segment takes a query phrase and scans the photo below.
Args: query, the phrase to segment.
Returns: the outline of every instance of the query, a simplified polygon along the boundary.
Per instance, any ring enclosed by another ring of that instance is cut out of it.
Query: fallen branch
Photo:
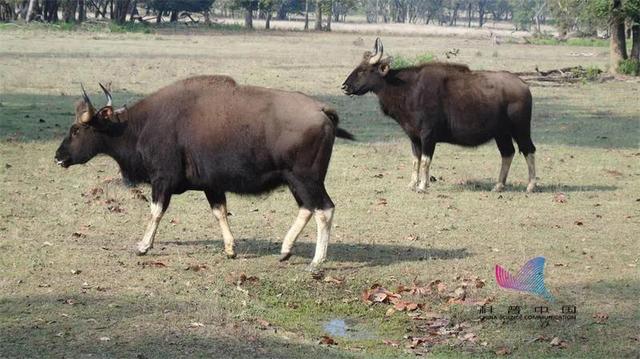
[[[544,82],[567,83],[577,83],[585,80],[592,81],[598,80],[601,81],[609,80],[609,77],[603,77],[601,69],[585,69],[584,67],[580,66],[567,67],[558,69],[554,69],[546,71],[541,71],[536,65],[535,71],[529,72],[519,72],[514,74],[521,77],[525,82]]]

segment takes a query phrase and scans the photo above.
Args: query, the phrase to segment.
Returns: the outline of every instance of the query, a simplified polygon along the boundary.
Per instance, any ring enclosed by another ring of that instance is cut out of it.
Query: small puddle
[[[370,330],[365,327],[362,323],[358,323],[352,320],[347,320],[339,318],[335,318],[325,323],[323,327],[326,333],[333,337],[352,339],[358,339],[362,340],[369,339],[375,339],[377,336]]]

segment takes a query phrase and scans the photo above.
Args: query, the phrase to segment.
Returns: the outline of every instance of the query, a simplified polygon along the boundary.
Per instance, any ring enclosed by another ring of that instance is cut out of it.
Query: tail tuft
[[[336,137],[350,140],[355,141],[355,137],[349,132],[341,128],[337,128],[336,131]]]

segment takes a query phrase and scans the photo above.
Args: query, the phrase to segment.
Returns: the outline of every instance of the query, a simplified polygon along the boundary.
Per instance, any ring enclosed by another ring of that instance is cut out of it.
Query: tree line
[[[614,70],[622,60],[640,61],[640,0],[0,0],[0,21],[12,21],[19,18],[26,21],[63,22],[85,22],[91,13],[94,19],[105,19],[121,24],[128,22],[163,22],[167,16],[169,22],[176,22],[183,18],[195,21],[190,14],[202,12],[205,23],[209,23],[212,14],[224,17],[244,16],[246,28],[253,29],[253,18],[265,19],[265,27],[269,29],[273,18],[280,20],[293,19],[303,21],[305,30],[309,29],[311,20],[315,31],[331,31],[332,22],[345,22],[348,15],[359,14],[369,23],[395,23],[434,24],[442,26],[453,26],[460,25],[483,28],[488,21],[507,21],[513,24],[516,30],[528,30],[538,33],[544,32],[542,26],[547,23],[556,27],[561,38],[573,34],[580,36],[590,36],[599,35],[611,38],[611,59]],[[631,51],[627,51],[626,39],[632,39]]]

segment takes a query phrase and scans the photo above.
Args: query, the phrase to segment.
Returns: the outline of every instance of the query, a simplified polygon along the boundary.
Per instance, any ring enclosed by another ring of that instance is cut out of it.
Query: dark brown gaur
[[[345,94],[361,96],[371,91],[377,95],[382,111],[397,122],[408,136],[412,144],[413,168],[409,187],[423,193],[429,184],[429,169],[437,142],[445,142],[468,147],[475,147],[494,139],[502,157],[502,165],[495,191],[503,191],[508,173],[515,151],[512,139],[517,143],[520,151],[525,156],[529,173],[527,192],[533,191],[536,185],[534,154],[536,150],[531,138],[532,97],[529,88],[520,78],[506,71],[472,71],[465,65],[435,62],[401,69],[391,69],[392,58],[383,58],[384,48],[379,37],[375,44],[375,53],[365,52],[361,62],[341,85]]]
[[[311,216],[315,215],[318,231],[315,255],[311,264],[313,269],[325,260],[334,208],[334,204],[327,193],[324,184],[335,137],[354,139],[348,132],[338,127],[338,114],[327,105],[302,94],[237,84],[232,78],[224,76],[199,76],[182,80],[163,88],[128,107],[114,110],[111,93],[100,83],[107,100],[106,106],[97,111],[82,86],[82,100],[76,105],[76,120],[56,152],[55,160],[62,167],[85,163],[99,154],[106,154],[116,160],[126,183],[150,183],[152,191],[151,211],[152,217],[142,241],[137,244],[137,254],[144,255],[152,246],[158,224],[169,204],[172,196],[190,190],[203,191],[222,230],[225,251],[228,257],[236,257],[234,240],[228,224],[225,193],[259,194],[283,185],[288,186],[299,207],[298,217],[285,237],[281,252],[281,261],[290,258],[292,246]]]

